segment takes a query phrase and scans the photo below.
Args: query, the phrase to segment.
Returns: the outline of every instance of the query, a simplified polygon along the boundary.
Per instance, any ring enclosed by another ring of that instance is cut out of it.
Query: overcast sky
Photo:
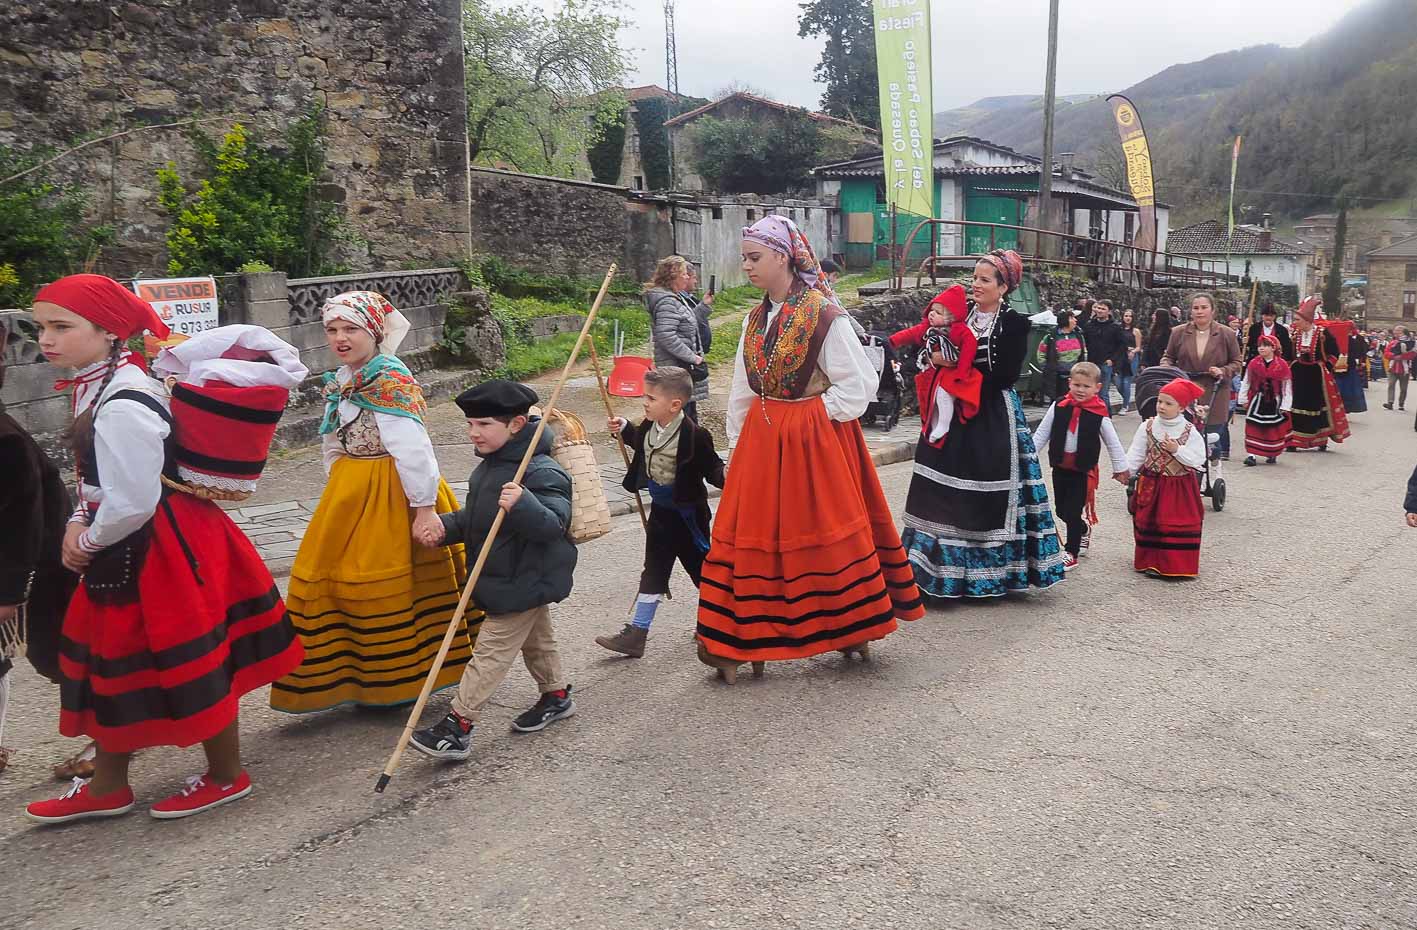
[[[1334,24],[1360,0],[1060,0],[1058,91],[1061,95],[1117,92],[1171,65],[1203,59],[1212,54],[1256,44],[1298,45]],[[733,81],[756,85],[783,102],[816,107],[822,90],[812,79],[822,42],[797,38],[798,0],[677,0],[676,11],[680,90],[704,98]],[[988,95],[1042,93],[1046,55],[1048,0],[968,2],[932,0],[935,110],[958,107]],[[632,84],[665,84],[663,0],[626,0],[626,10],[634,25],[623,36],[638,64]]]

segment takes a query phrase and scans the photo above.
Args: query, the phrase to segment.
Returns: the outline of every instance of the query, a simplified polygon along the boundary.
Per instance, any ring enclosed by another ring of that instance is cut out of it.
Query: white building
[[[1171,230],[1167,251],[1212,261],[1224,262],[1229,255],[1230,274],[1240,278],[1248,271],[1251,278],[1275,284],[1294,286],[1302,293],[1306,290],[1306,276],[1312,249],[1275,238],[1269,228],[1252,225],[1236,225],[1232,236],[1227,234],[1227,226],[1219,221],[1210,220]]]

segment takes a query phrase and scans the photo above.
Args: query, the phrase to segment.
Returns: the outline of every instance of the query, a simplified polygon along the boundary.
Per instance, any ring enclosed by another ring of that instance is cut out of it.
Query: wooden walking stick
[[[375,787],[376,793],[382,793],[392,777],[412,735],[447,656],[459,624],[464,615],[473,591],[488,558],[493,544],[506,516],[506,511],[499,508],[463,589],[460,599],[409,719]],[[548,412],[554,407],[583,345],[587,339],[606,293],[617,270],[613,263],[609,268],[576,342],[545,408]],[[541,436],[548,424],[545,415],[539,421],[512,481],[520,484],[536,451]]]

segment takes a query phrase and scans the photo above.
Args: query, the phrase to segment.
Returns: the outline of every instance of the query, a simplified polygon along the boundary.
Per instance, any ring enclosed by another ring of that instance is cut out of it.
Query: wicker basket
[[[607,535],[611,528],[611,515],[592,447],[582,422],[573,414],[552,408],[546,415],[549,427],[555,427],[556,435],[550,455],[570,474],[572,481],[572,512],[568,535],[574,543],[579,544]]]

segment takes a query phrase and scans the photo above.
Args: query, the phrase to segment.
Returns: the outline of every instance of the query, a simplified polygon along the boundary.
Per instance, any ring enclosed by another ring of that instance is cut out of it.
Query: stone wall
[[[361,240],[347,246],[345,258],[358,267],[391,268],[412,260],[443,264],[466,253],[468,247],[466,113],[459,0],[325,3],[317,0],[147,0],[107,3],[92,0],[22,0],[0,5],[0,144],[25,149],[36,146],[64,147],[90,135],[205,116],[239,114],[268,141],[317,104],[326,107],[328,173],[320,195],[338,205]],[[115,226],[116,245],[105,251],[101,268],[119,277],[164,270],[164,220],[156,210],[155,170],[172,160],[189,180],[196,168],[192,146],[182,129],[149,131],[92,147],[58,162],[57,170],[90,190],[92,219]],[[231,121],[204,122],[205,133],[219,138]]]
[[[515,173],[478,167],[471,170],[470,201],[472,249],[477,253],[497,255],[515,266],[538,272],[600,278],[611,263],[620,264],[623,273],[641,279],[650,275],[658,258],[673,251],[672,229],[668,229],[667,207],[632,199],[627,189],[587,182]]]

